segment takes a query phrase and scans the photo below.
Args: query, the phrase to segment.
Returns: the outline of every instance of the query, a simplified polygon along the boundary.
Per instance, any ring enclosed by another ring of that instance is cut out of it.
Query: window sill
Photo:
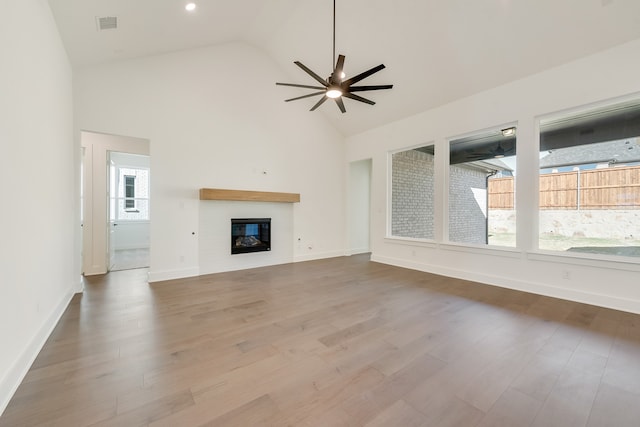
[[[392,244],[407,246],[412,246],[432,248],[439,248],[445,250],[472,253],[485,255],[504,256],[514,258],[522,258],[522,251],[516,248],[511,247],[491,246],[485,246],[465,244],[447,243],[439,243],[431,240],[403,237],[385,237],[385,242]]]
[[[426,239],[413,238],[405,237],[388,236],[384,239],[388,243],[403,245],[435,248],[439,245],[434,241]]]
[[[444,250],[455,251],[462,252],[498,256],[514,258],[522,258],[522,251],[514,247],[483,245],[460,244],[449,242],[439,245]]]
[[[640,272],[640,259],[620,256],[611,256],[595,254],[577,253],[571,253],[556,251],[551,251],[538,250],[526,252],[527,258],[531,260],[577,265],[602,268],[612,268],[620,270],[632,271],[636,271]]]

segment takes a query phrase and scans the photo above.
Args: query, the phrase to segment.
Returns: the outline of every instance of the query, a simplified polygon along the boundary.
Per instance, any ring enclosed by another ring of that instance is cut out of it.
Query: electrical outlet
[[[566,280],[570,280],[571,278],[571,274],[569,270],[563,270],[562,273],[562,278]]]

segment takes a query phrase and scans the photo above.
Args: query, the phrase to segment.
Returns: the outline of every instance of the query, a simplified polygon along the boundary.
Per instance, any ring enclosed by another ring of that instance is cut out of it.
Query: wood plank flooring
[[[153,284],[145,284],[146,270],[129,270],[86,279],[86,292],[73,300],[0,419],[0,426],[461,426],[640,426],[640,316],[370,262],[366,254],[204,276]]]

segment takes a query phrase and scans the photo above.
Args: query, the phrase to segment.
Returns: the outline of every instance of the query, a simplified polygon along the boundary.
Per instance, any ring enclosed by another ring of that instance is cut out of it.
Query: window
[[[110,203],[110,221],[146,221],[150,219],[149,212],[149,169],[143,168],[126,167],[111,165],[111,181],[110,185],[112,197]]]
[[[125,209],[135,209],[135,176],[126,175],[124,176],[125,196]]]
[[[451,140],[449,158],[449,241],[458,243],[487,244],[505,246],[516,246],[515,186],[516,166],[516,127],[508,126],[477,133],[470,136]]]
[[[540,120],[539,234],[538,247],[544,250],[600,254],[604,255],[640,257],[640,99],[588,110],[556,116]]]
[[[391,181],[391,235],[397,237],[403,237],[421,239],[434,239],[434,148],[432,144],[395,153],[391,157]]]

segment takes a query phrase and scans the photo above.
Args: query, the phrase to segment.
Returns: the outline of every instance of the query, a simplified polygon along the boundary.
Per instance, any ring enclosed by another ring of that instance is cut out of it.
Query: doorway
[[[112,222],[112,205],[115,210],[116,204],[111,203],[111,178],[116,176],[115,162],[121,162],[124,170],[128,161],[131,170],[145,168],[123,154],[143,156],[135,159],[140,161],[145,157],[147,172],[150,177],[150,157],[149,140],[138,138],[85,131],[81,131],[81,144],[84,149],[82,187],[83,209],[82,270],[84,276],[106,274],[112,266],[111,254],[115,248],[122,248],[133,245],[127,238],[124,224],[142,212],[133,212],[144,205],[149,205],[149,201],[136,203],[136,180],[122,178],[120,180],[125,187],[129,181],[133,197],[126,198],[126,189],[123,190],[123,196],[116,197],[125,212],[120,216],[115,215]],[[111,153],[121,153],[126,160],[113,159],[115,168],[112,174]],[[122,226],[124,233],[119,232],[111,239],[112,230]],[[137,175],[127,172],[130,177]],[[148,255],[146,265],[150,264]],[[147,220],[150,228],[150,216]]]
[[[348,225],[349,235],[349,254],[356,254],[370,252],[370,248],[371,188],[371,181],[372,159],[366,159],[349,163],[349,180],[348,215],[349,221]]]
[[[115,271],[149,267],[150,261],[149,247],[150,233],[150,156],[112,151],[109,154],[109,264],[108,271]]]

